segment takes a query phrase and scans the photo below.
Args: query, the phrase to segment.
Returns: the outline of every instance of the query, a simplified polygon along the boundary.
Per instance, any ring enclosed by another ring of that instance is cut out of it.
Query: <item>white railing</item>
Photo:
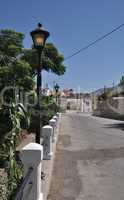
[[[49,125],[43,127],[42,130],[43,142],[43,146],[39,144],[35,143],[30,143],[23,148],[21,153],[20,156],[21,159],[24,166],[24,177],[21,185],[16,196],[16,200],[43,200],[42,186],[41,173],[42,169],[42,165],[43,159],[45,160],[49,160],[52,158],[53,152],[52,153],[53,144],[55,141],[56,136],[58,132],[58,130],[60,118],[61,117],[59,113],[58,113],[49,121]]]

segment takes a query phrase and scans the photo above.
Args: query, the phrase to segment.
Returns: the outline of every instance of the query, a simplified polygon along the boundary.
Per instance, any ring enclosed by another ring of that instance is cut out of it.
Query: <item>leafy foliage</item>
[[[56,47],[51,43],[47,43],[43,51],[42,58],[42,69],[43,69],[49,72],[50,71],[58,75],[63,75],[65,72],[66,68],[63,64],[64,59],[63,55],[59,54],[59,53]],[[29,63],[33,70],[32,72],[33,74],[36,69],[38,64],[38,58],[37,51],[34,49],[26,49],[28,50],[24,50],[24,55],[23,53],[22,59]]]
[[[16,147],[19,142],[20,134],[22,128],[24,128],[21,125],[21,121],[24,120],[28,127],[29,123],[29,120],[25,109],[23,105],[21,104],[12,104],[12,106],[10,107],[2,107],[1,112],[1,116],[0,114],[1,119],[6,119],[6,121],[9,121],[9,125],[8,129],[5,129],[3,133],[1,133],[1,136],[2,140],[0,140],[0,160],[2,160],[1,166],[0,167],[5,167],[7,171],[8,175],[8,198],[10,198],[10,197],[16,189],[18,185],[20,182],[22,175],[22,167],[16,160]],[[5,127],[0,127],[0,131],[2,128],[6,128]]]
[[[10,57],[16,57],[22,52],[23,44],[24,34],[17,32],[13,30],[7,29],[3,29],[5,30],[0,30],[0,52],[4,55]]]
[[[0,67],[0,89],[1,91],[4,87],[9,86],[13,86],[24,87],[22,88],[26,91],[32,90],[34,86],[34,81],[31,74],[31,68],[29,64],[24,61],[18,60],[13,63],[11,67],[9,66],[4,66]]]
[[[122,76],[120,80],[120,81],[119,85],[122,86],[124,85],[124,76]]]
[[[101,101],[106,101],[109,97],[110,99],[110,91],[105,91],[105,92],[98,96],[98,100]]]
[[[37,110],[37,107],[31,108],[29,112],[30,112],[31,118],[29,130],[31,132],[35,132],[36,126],[37,128],[37,122],[38,124],[39,120],[37,113],[38,112],[40,111],[41,118],[42,126],[45,125],[46,125],[50,122],[49,121],[53,116],[54,114],[55,116],[55,113],[60,111],[60,107],[57,105],[56,104],[54,98],[55,97],[50,96],[52,97],[48,96],[44,96],[43,98],[42,96],[40,109],[39,111],[39,107]]]
[[[5,87],[12,86],[13,88],[18,86],[19,90],[18,97],[20,94],[21,87],[24,91],[28,92],[34,89],[34,81],[33,76],[37,67],[38,63],[38,57],[37,52],[33,49],[24,49],[23,44],[24,34],[17,32],[13,30],[6,29],[4,30],[0,30],[0,93]],[[17,95],[13,90],[10,90],[5,92],[5,99],[7,102],[11,102],[11,106],[5,106],[1,104],[0,113],[0,167],[5,167],[7,170],[9,180],[8,183],[8,199],[12,199],[12,197],[20,181],[22,174],[22,170],[20,166],[16,160],[16,147],[19,141],[21,129],[29,127],[29,119],[26,111],[23,105],[21,104],[14,103]],[[42,65],[43,69],[49,72],[50,71],[58,75],[63,75],[66,69],[63,63],[64,59],[63,55],[60,54],[55,46],[51,43],[45,45],[43,53]],[[41,119],[44,126],[48,121],[54,114],[59,108],[55,103],[52,97],[43,97],[41,106],[40,110],[41,114]],[[38,126],[37,125],[37,117],[34,113],[38,111],[36,106],[32,109],[30,109],[31,121],[34,127]]]
[[[122,89],[122,94],[124,94],[124,76],[122,76],[120,80],[119,86],[120,85]]]

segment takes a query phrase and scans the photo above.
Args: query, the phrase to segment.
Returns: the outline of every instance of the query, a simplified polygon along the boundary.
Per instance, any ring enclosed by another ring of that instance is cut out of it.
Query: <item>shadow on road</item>
[[[114,124],[108,124],[103,127],[106,128],[110,128],[115,129],[119,129],[123,131],[124,131],[124,123],[118,123]]]

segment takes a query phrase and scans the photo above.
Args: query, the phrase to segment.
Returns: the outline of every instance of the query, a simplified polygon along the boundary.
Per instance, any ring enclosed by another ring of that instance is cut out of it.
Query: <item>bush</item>
[[[42,125],[43,126],[49,124],[49,120],[57,113],[55,112],[59,112],[60,111],[60,107],[55,103],[53,97],[49,97],[48,95],[48,97],[44,96],[41,101],[42,102],[40,108],[40,117]],[[30,109],[30,113],[31,117],[30,124],[29,132],[36,132],[36,128],[38,127],[39,117],[39,107],[38,109],[36,105],[35,107]]]
[[[106,101],[110,96],[110,92],[108,91],[106,92],[105,92],[98,96],[98,100],[101,101]]]
[[[8,107],[2,106],[2,108],[0,110],[0,144],[2,144],[6,134],[10,131],[12,130],[12,123],[10,115],[12,115],[10,113],[10,109],[9,111]]]
[[[21,164],[17,162],[16,157],[16,147],[19,141],[20,137],[21,129],[22,129],[21,124],[22,120],[25,121],[25,124],[28,124],[28,117],[24,107],[22,104],[14,104],[14,103],[10,106],[12,107],[8,107],[2,106],[0,114],[0,119],[1,119],[0,123],[1,137],[0,143],[1,141],[0,148],[0,167],[4,167],[6,169],[8,178],[7,193],[7,199],[10,200],[14,199],[13,195],[14,195],[17,188],[20,183],[21,178],[23,173],[22,169],[22,165],[19,165]]]

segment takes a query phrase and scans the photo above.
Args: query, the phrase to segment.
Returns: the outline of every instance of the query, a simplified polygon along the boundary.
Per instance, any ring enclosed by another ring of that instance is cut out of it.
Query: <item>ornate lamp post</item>
[[[39,23],[38,22],[38,27],[34,30],[30,32],[31,38],[32,36],[33,44],[34,47],[37,51],[38,55],[38,59],[37,74],[37,90],[38,106],[39,111],[40,109],[40,95],[42,91],[42,77],[41,73],[42,71],[42,67],[41,62],[43,49],[45,45],[46,41],[50,34],[49,32],[43,29],[41,24]],[[40,138],[41,126],[40,113],[39,115],[39,121],[38,125],[39,124],[36,131],[36,143],[40,143]]]
[[[58,84],[56,83],[54,86],[54,87],[56,94],[56,102],[58,105],[58,96],[59,88],[60,88]]]

